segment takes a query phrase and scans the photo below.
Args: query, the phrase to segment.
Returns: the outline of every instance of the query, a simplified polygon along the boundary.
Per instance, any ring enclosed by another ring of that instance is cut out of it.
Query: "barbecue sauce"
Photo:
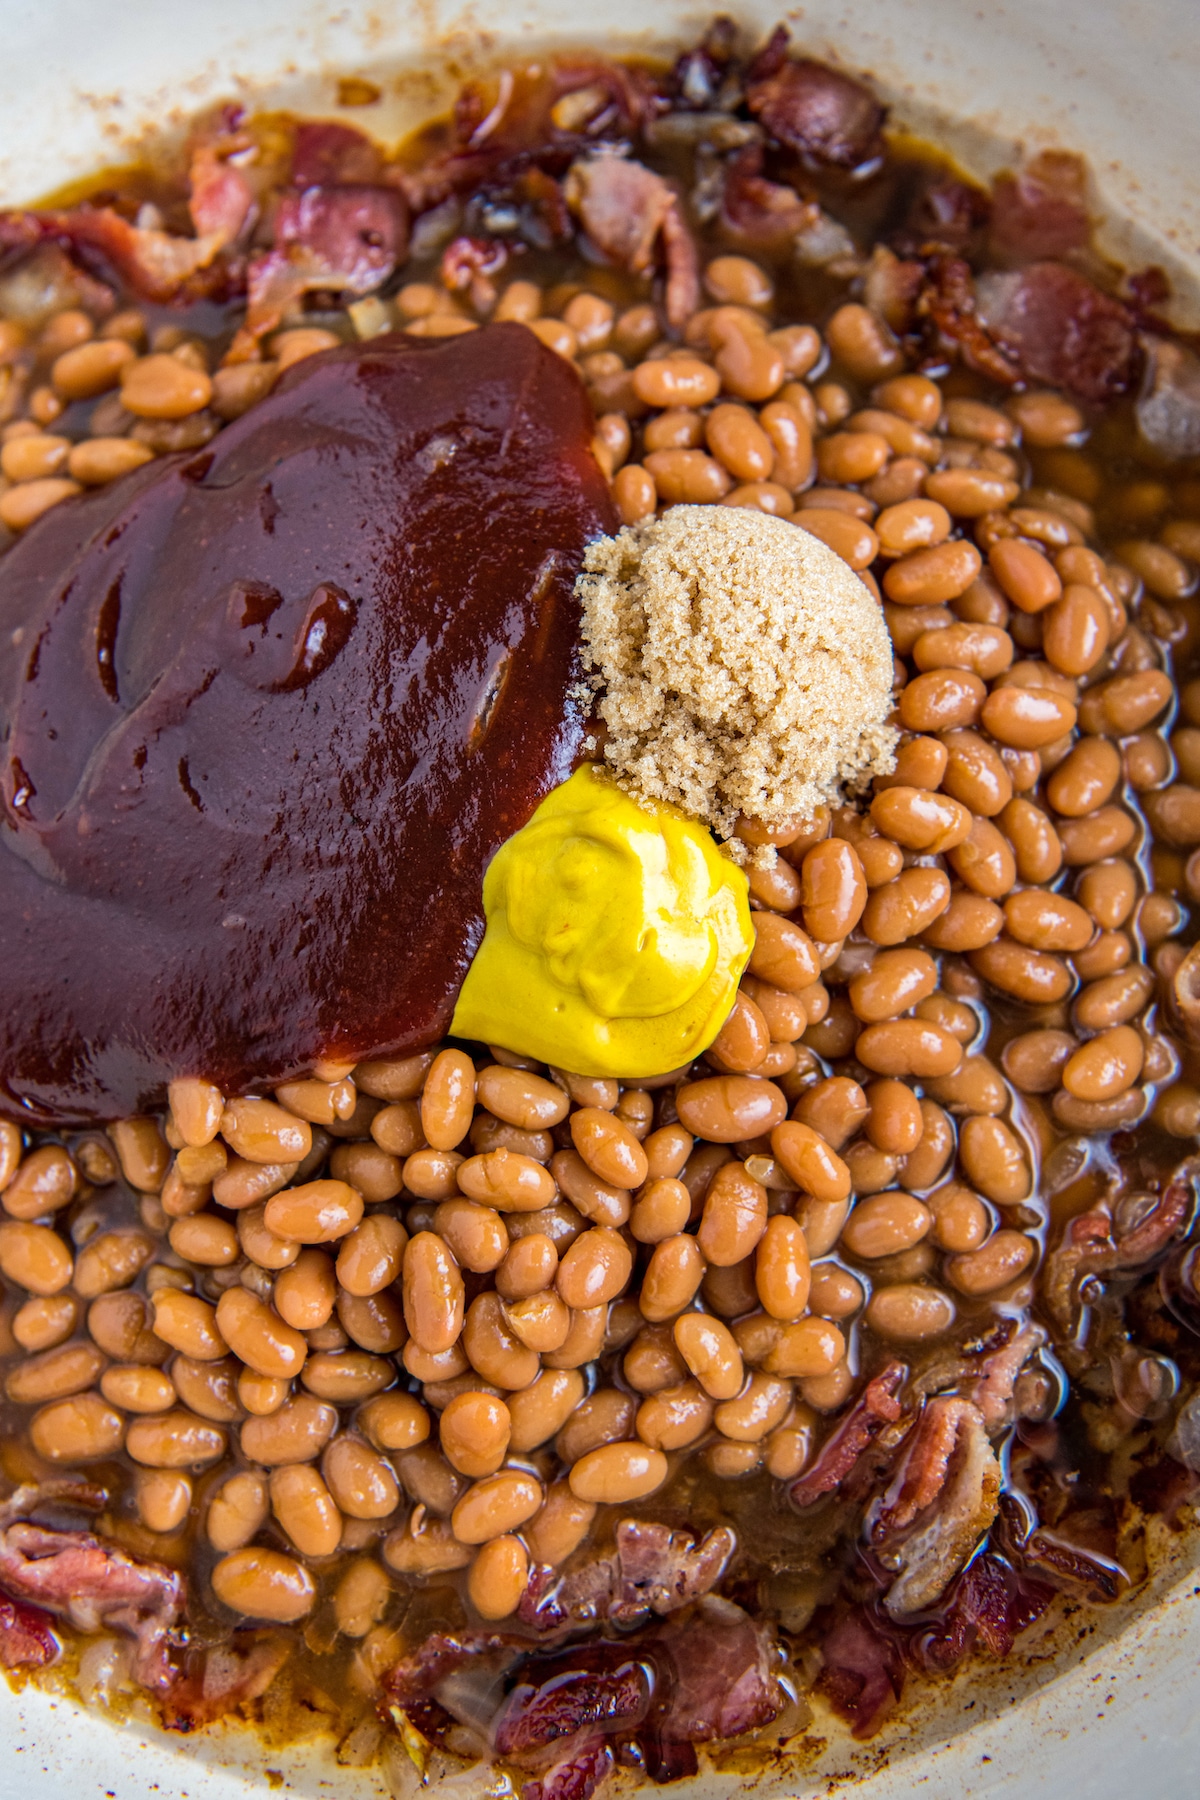
[[[0,801],[0,1108],[31,1123],[114,1119],[160,1100],[171,1077],[196,1073],[235,1093],[303,1072],[317,1060],[403,1052],[439,1038],[483,929],[481,878],[491,856],[570,772],[582,739],[574,577],[586,541],[617,526],[606,483],[590,452],[591,413],[578,375],[523,327],[503,323],[446,341],[389,338],[312,357],[285,375],[274,394],[198,453],[168,459],[49,513],[5,556],[0,583]]]

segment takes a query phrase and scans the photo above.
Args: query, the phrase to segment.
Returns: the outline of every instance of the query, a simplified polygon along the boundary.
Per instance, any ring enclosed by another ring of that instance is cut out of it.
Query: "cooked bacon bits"
[[[14,1351],[0,1366],[15,1430],[68,1480],[20,1491],[0,1518],[0,1666],[47,1667],[73,1635],[104,1627],[173,1730],[190,1731],[293,1691],[297,1627],[341,1709],[342,1760],[457,1758],[484,1733],[526,1800],[587,1800],[618,1765],[666,1782],[696,1772],[698,1744],[751,1734],[774,1753],[808,1703],[790,1697],[800,1677],[863,1738],[883,1728],[910,1673],[1006,1654],[1059,1597],[1110,1600],[1138,1581],[1139,1507],[1175,1519],[1200,1478],[1200,1285],[1189,1140],[1200,1130],[1200,950],[1187,948],[1200,888],[1200,681],[1188,679],[1200,620],[1200,488],[1166,459],[1200,452],[1200,362],[1163,332],[1153,271],[1114,289],[1093,253],[1081,163],[1048,151],[983,188],[886,145],[883,108],[858,76],[808,59],[781,28],[755,51],[722,19],[662,74],[579,54],[483,75],[395,158],[352,126],[216,110],[198,123],[157,217],[109,194],[73,210],[0,214],[0,527],[25,541],[12,569],[109,489],[118,509],[173,451],[199,487],[293,395],[326,390],[354,344],[402,328],[432,370],[459,356],[414,341],[474,336],[471,367],[518,340],[580,408],[579,454],[627,524],[679,500],[758,507],[813,531],[863,574],[892,631],[900,747],[895,774],[784,832],[742,822],[747,845],[786,839],[749,869],[759,942],[732,1021],[708,1056],[661,1083],[592,1081],[484,1046],[439,1043],[354,1064],[324,1029],[242,1081],[191,1059],[149,1111],[60,1138],[0,1125],[0,1273],[15,1292]],[[4,782],[17,825],[48,803],[40,762],[12,755]],[[28,259],[54,303],[46,320],[11,316],[7,271]],[[95,704],[116,701],[115,616],[96,607]],[[368,984],[390,923],[370,910],[346,979]],[[843,221],[848,176],[880,224],[870,243]],[[796,1603],[796,1569],[833,1571],[811,1618]],[[449,482],[454,446],[432,439],[421,478]],[[205,297],[231,303],[223,337],[189,306]],[[1111,403],[1137,390],[1141,454]],[[333,647],[341,602],[331,596],[311,654]],[[340,1217],[314,1226],[304,1207],[336,1187]],[[284,987],[268,996],[273,1030],[300,1016]],[[364,833],[352,783],[340,784],[338,814]],[[204,801],[181,768],[180,804]]]

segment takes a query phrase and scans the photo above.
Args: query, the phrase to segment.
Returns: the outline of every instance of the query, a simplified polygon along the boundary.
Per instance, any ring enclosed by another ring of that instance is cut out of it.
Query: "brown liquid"
[[[489,858],[569,771],[582,729],[567,692],[578,674],[573,579],[585,541],[614,527],[613,503],[589,449],[591,422],[579,378],[526,329],[506,324],[438,344],[400,338],[307,361],[266,401],[200,453],[166,461],[42,521],[4,558],[0,639],[17,647],[4,668],[0,996],[0,1104],[27,1122],[113,1119],[157,1099],[172,1076],[200,1072],[233,1092],[307,1068],[318,1056],[357,1057],[429,1043],[446,1030],[459,984],[482,933],[481,878]]]

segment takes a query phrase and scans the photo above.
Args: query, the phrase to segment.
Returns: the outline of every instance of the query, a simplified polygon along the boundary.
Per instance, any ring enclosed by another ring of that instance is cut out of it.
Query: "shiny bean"
[[[447,1350],[454,1344],[463,1326],[465,1293],[458,1265],[448,1246],[432,1232],[422,1231],[412,1238],[405,1251],[403,1270],[404,1315],[409,1331],[420,1347],[434,1353]]]
[[[928,1207],[912,1196],[896,1190],[859,1200],[842,1231],[842,1242],[853,1256],[872,1259],[896,1254],[911,1248],[925,1237],[932,1225],[932,1215]]]
[[[687,1188],[676,1178],[665,1177],[647,1182],[640,1192],[634,1205],[629,1222],[632,1235],[639,1243],[656,1244],[684,1229],[689,1220],[691,1201]]]
[[[1028,1197],[1031,1189],[1031,1175],[1020,1140],[1002,1119],[984,1115],[976,1115],[966,1120],[960,1130],[959,1151],[962,1167],[969,1181],[987,1198],[1000,1205],[1014,1205]]]
[[[1137,1015],[1147,1003],[1153,991],[1154,981],[1151,972],[1143,966],[1136,966],[1103,977],[1090,983],[1081,990],[1075,1002],[1074,1012],[1077,1023],[1085,1031],[1100,1032],[1126,1023]]]
[[[96,1393],[90,1392],[54,1401],[35,1414],[29,1424],[29,1436],[34,1451],[49,1462],[72,1464],[110,1458],[120,1449],[125,1433],[125,1420]]]
[[[73,1263],[70,1251],[57,1232],[46,1226],[27,1221],[7,1220],[0,1224],[0,1272],[10,1281],[34,1295],[48,1297],[59,1294],[72,1281]]]
[[[977,1297],[993,1293],[1015,1280],[1030,1266],[1035,1254],[1035,1245],[1031,1239],[1016,1231],[1003,1229],[997,1231],[980,1249],[949,1258],[946,1265],[946,1274],[952,1285],[965,1295]]]
[[[531,1475],[522,1470],[508,1469],[476,1481],[455,1505],[451,1514],[451,1525],[456,1538],[464,1544],[480,1544],[514,1531],[536,1514],[542,1504],[544,1496],[541,1484]]]
[[[920,1342],[942,1334],[953,1325],[956,1314],[953,1301],[938,1289],[903,1283],[877,1289],[867,1304],[866,1318],[873,1330],[892,1341],[902,1343]]]
[[[463,1327],[462,1345],[473,1369],[486,1381],[500,1388],[516,1390],[527,1387],[537,1376],[540,1365],[538,1353],[524,1345],[513,1331],[506,1316],[503,1302],[496,1293],[488,1291],[478,1295],[467,1311]]]
[[[123,1411],[137,1413],[157,1413],[166,1411],[176,1403],[176,1389],[172,1380],[160,1370],[149,1365],[118,1365],[107,1368],[101,1377],[100,1388],[105,1399]],[[11,1376],[8,1388],[11,1395]],[[81,1386],[90,1385],[90,1379]]]
[[[154,1333],[164,1342],[188,1357],[200,1362],[216,1361],[225,1356],[229,1347],[219,1326],[216,1308],[198,1296],[181,1292],[172,1288],[163,1288],[152,1297]]]
[[[171,1248],[185,1260],[207,1267],[226,1267],[235,1262],[241,1253],[236,1229],[227,1221],[214,1214],[199,1213],[177,1219],[168,1233]]]
[[[680,1121],[688,1131],[713,1143],[733,1143],[767,1133],[786,1117],[787,1103],[782,1091],[773,1082],[742,1076],[720,1076],[683,1084],[676,1092],[676,1105]]]
[[[62,1146],[50,1144],[31,1149],[19,1163],[3,1191],[2,1201],[4,1210],[10,1217],[25,1221],[39,1220],[71,1203],[79,1187],[78,1172],[69,1154]]]
[[[105,1368],[105,1359],[95,1345],[82,1340],[26,1359],[8,1371],[4,1386],[9,1399],[20,1405],[38,1404],[84,1391],[93,1386]],[[116,1397],[105,1394],[115,1404],[120,1404]]]
[[[607,1304],[623,1291],[632,1272],[632,1254],[624,1238],[610,1227],[593,1227],[576,1238],[560,1261],[555,1280],[557,1291],[566,1305],[574,1309],[588,1309]]]
[[[385,1518],[395,1511],[400,1499],[399,1486],[391,1467],[364,1442],[352,1434],[344,1433],[334,1439],[325,1450],[321,1465],[322,1477],[333,1502],[341,1513],[350,1518],[371,1520]]]
[[[905,1180],[910,1189],[923,1190],[931,1187],[940,1177],[955,1148],[954,1129],[942,1108],[929,1098],[923,1098],[920,1103],[923,1121],[923,1133],[918,1146],[905,1158],[904,1169]]]
[[[861,917],[867,901],[866,883],[860,858],[853,846],[841,839],[830,838],[814,846],[805,853],[801,867],[801,903],[805,928],[811,938],[824,943],[836,942],[849,934]]]
[[[1096,1101],[1112,1099],[1128,1090],[1141,1074],[1145,1051],[1141,1035],[1129,1025],[1118,1025],[1097,1035],[1074,1051],[1062,1070],[1062,1086],[1079,1100]]]
[[[732,1399],[741,1389],[744,1378],[742,1357],[732,1333],[722,1322],[702,1312],[687,1312],[676,1319],[673,1329],[674,1343],[687,1368],[707,1395],[716,1400]]]
[[[176,1469],[198,1468],[216,1461],[226,1453],[227,1434],[220,1426],[181,1409],[136,1418],[130,1422],[125,1438],[125,1450],[135,1462],[151,1468]]]
[[[913,658],[919,670],[957,669],[969,671],[987,681],[998,675],[1011,665],[1013,658],[1013,641],[1007,632],[998,627],[976,623],[961,623],[920,635],[913,646]]]
[[[1057,955],[1032,949],[1003,937],[970,954],[971,965],[992,985],[1015,998],[1031,1004],[1047,1005],[1063,998],[1071,987],[1071,975],[1068,968]]]
[[[76,1256],[74,1286],[81,1297],[89,1300],[100,1294],[130,1286],[154,1253],[154,1242],[142,1232],[129,1230],[115,1230],[99,1233],[88,1241]]]
[[[741,1261],[754,1250],[765,1228],[767,1220],[767,1190],[747,1173],[744,1163],[729,1161],[717,1169],[708,1186],[697,1236],[699,1247],[708,1263],[720,1267],[730,1266]]]
[[[230,1148],[246,1161],[259,1164],[276,1164],[302,1160],[312,1147],[312,1127],[276,1103],[258,1099],[234,1099],[227,1102],[221,1118],[221,1133]]]
[[[945,743],[947,762],[942,784],[946,792],[980,815],[989,818],[1001,812],[1012,798],[1012,780],[999,754],[981,735],[968,729],[948,733]]]
[[[905,729],[916,732],[936,732],[973,725],[987,705],[986,688],[980,677],[966,670],[938,669],[917,676],[906,685],[900,694],[898,709],[901,724]]]
[[[946,795],[931,793],[919,787],[894,786],[886,788],[871,801],[871,817],[881,833],[908,849],[921,853],[936,854],[949,850],[962,843],[971,831],[973,816],[966,806]]]
[[[807,1307],[810,1282],[810,1265],[807,1245],[802,1227],[795,1219],[781,1213],[769,1219],[757,1247],[755,1272],[756,1288],[760,1302],[767,1313],[778,1320],[791,1321],[799,1318]]]
[[[666,1479],[669,1467],[666,1456],[658,1449],[634,1441],[601,1445],[572,1466],[568,1479],[571,1492],[577,1499],[596,1504],[623,1504],[646,1497],[658,1489]]]
[[[983,703],[981,716],[984,726],[999,743],[1019,749],[1036,749],[1051,744],[1071,730],[1076,720],[1076,708],[1070,701],[1046,688],[1011,687],[994,689]]]
[[[878,539],[870,526],[843,510],[832,507],[807,504],[793,517],[793,521],[818,538],[853,569],[858,571],[867,570],[878,554]]]
[[[867,1135],[876,1148],[893,1154],[906,1155],[918,1145],[923,1131],[923,1118],[918,1098],[906,1083],[885,1078],[870,1084],[867,1093],[870,1103],[870,1111],[866,1124]]]
[[[228,1347],[246,1364],[260,1374],[272,1377],[289,1378],[299,1373],[306,1359],[308,1347],[300,1333],[286,1323],[262,1300],[245,1288],[230,1288],[220,1296],[216,1309],[216,1326]]]
[[[1069,1033],[1054,1029],[1041,1029],[1027,1032],[1009,1041],[1002,1055],[1002,1064],[1005,1074],[1024,1093],[1051,1093],[1059,1086],[1063,1067],[1076,1048],[1076,1041]]]
[[[704,1276],[705,1260],[695,1237],[683,1232],[664,1240],[655,1246],[645,1270],[638,1300],[643,1316],[652,1323],[672,1319],[690,1304]]]
[[[1070,676],[1079,676],[1087,673],[1098,664],[1109,644],[1111,633],[1111,617],[1103,599],[1091,586],[1073,583],[1065,587],[1061,597],[1050,606],[1043,616],[1042,645],[1044,655],[1053,667]]]
[[[349,1404],[367,1399],[389,1385],[395,1379],[395,1365],[385,1357],[357,1349],[331,1352],[314,1352],[308,1357],[302,1375],[303,1385],[319,1399],[341,1404]]]
[[[293,1558],[263,1545],[237,1548],[216,1564],[211,1575],[212,1587],[218,1599],[237,1615],[282,1624],[296,1623],[311,1612],[316,1598],[316,1589],[309,1571]]]
[[[288,1267],[297,1260],[301,1246],[296,1242],[280,1238],[268,1228],[265,1222],[265,1202],[237,1212],[237,1231],[242,1251],[251,1261],[262,1269],[275,1271]]]
[[[1081,950],[1092,938],[1095,928],[1092,918],[1082,907],[1061,895],[1030,887],[1010,895],[1004,905],[1006,926],[1011,937],[1036,949],[1074,951]]]
[[[333,1242],[348,1235],[361,1220],[363,1212],[362,1196],[344,1182],[327,1179],[307,1183],[287,1189],[266,1202],[263,1219],[267,1229],[286,1242],[315,1245]]]
[[[510,1423],[510,1447],[519,1454],[534,1450],[557,1434],[580,1406],[585,1392],[583,1377],[574,1369],[545,1369],[524,1389],[509,1394],[507,1400]]]
[[[784,1419],[792,1403],[793,1393],[790,1381],[764,1373],[756,1372],[750,1377],[745,1389],[737,1398],[719,1403],[714,1410],[714,1422],[720,1434],[738,1444],[758,1443]]]
[[[941,870],[914,866],[870,892],[862,917],[862,928],[869,941],[888,946],[899,944],[923,931],[945,911],[950,901],[950,881]]]
[[[75,1297],[67,1293],[55,1296],[30,1298],[18,1308],[12,1319],[12,1333],[17,1343],[30,1355],[52,1348],[71,1336],[79,1320],[79,1305]]]
[[[376,1112],[369,1125],[371,1137],[376,1148],[396,1159],[405,1159],[426,1146],[426,1142],[419,1105],[416,1101],[405,1099],[386,1105]]]
[[[883,579],[884,591],[889,599],[898,605],[939,605],[961,596],[979,574],[983,561],[976,547],[964,539],[952,539],[937,545],[913,551],[891,564]],[[926,495],[945,504],[945,494],[934,494],[927,480]]]
[[[399,1295],[394,1291],[385,1291],[375,1295],[359,1297],[338,1289],[336,1307],[338,1323],[352,1344],[378,1355],[387,1355],[403,1348],[408,1337]]]
[[[1121,853],[1132,844],[1137,833],[1135,821],[1120,806],[1108,805],[1082,819],[1064,819],[1058,823],[1058,833],[1064,861],[1069,867],[1079,867]],[[1154,805],[1146,804],[1152,823],[1157,829],[1161,823],[1154,815]],[[1146,802],[1151,803],[1160,796],[1146,796]],[[1196,836],[1200,840],[1200,819]]]
[[[408,1234],[398,1220],[380,1213],[366,1218],[342,1240],[336,1264],[337,1281],[349,1293],[360,1296],[375,1294],[387,1287],[400,1275]]]
[[[1023,882],[1042,883],[1052,880],[1062,866],[1062,843],[1053,825],[1045,813],[1030,801],[1019,796],[1009,802],[1000,814],[999,823],[1012,846],[1017,874]]]
[[[453,1151],[467,1134],[474,1109],[476,1081],[474,1065],[465,1053],[457,1050],[443,1050],[435,1058],[427,1074],[420,1102],[421,1123],[428,1143],[434,1150]]]
[[[874,1073],[895,1077],[911,1077],[926,1079],[952,1073],[962,1061],[962,1047],[952,1035],[941,1027],[928,1021],[902,1018],[866,1026],[857,1038],[855,1053],[859,1061]]]
[[[856,1016],[867,1024],[896,1017],[933,992],[938,982],[937,968],[932,957],[922,950],[904,948],[881,951],[862,974],[855,976],[848,985],[848,995]]]
[[[401,1393],[386,1393],[368,1401],[356,1417],[358,1426],[374,1446],[383,1451],[402,1451],[413,1448],[427,1439],[430,1431],[429,1415],[413,1395]]]
[[[496,1270],[495,1283],[497,1291],[505,1300],[516,1301],[544,1291],[553,1283],[559,1260],[559,1253],[552,1239],[544,1233],[536,1232],[513,1243]]]

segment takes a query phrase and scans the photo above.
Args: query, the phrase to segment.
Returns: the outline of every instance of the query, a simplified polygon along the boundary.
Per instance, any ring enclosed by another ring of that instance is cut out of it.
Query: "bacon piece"
[[[655,1724],[661,1739],[691,1744],[735,1736],[771,1723],[782,1708],[781,1692],[770,1671],[772,1641],[767,1631],[731,1602],[710,1594],[691,1612],[674,1618],[655,1635],[654,1656],[667,1659],[673,1678],[665,1706],[657,1712]]]
[[[66,242],[73,250],[97,253],[140,298],[160,304],[172,300],[187,288],[199,294],[196,279],[213,265],[227,240],[219,230],[198,238],[176,236],[161,230],[137,228],[111,208],[85,208],[5,216],[0,239],[17,255],[40,239]]]
[[[91,1508],[97,1491],[60,1482],[19,1489],[0,1510],[0,1587],[14,1600],[34,1603],[53,1615],[66,1617],[80,1632],[96,1632],[108,1626],[124,1631],[135,1639],[134,1676],[144,1687],[163,1691],[175,1680],[167,1652],[183,1610],[186,1589],[182,1575],[162,1564],[139,1559],[83,1530],[55,1530],[28,1521],[31,1512],[56,1500],[69,1500]]]
[[[978,1408],[988,1434],[994,1434],[1009,1422],[1013,1395],[1016,1379],[1027,1362],[1046,1341],[1046,1332],[1035,1323],[1027,1323],[1010,1337],[1009,1341],[986,1357],[979,1375],[967,1390],[966,1396]]]
[[[901,1407],[895,1396],[908,1374],[907,1366],[892,1361],[872,1380],[823,1445],[810,1469],[792,1483],[789,1493],[793,1505],[801,1510],[839,1487],[851,1472],[861,1455],[887,1423],[893,1423],[900,1417]]]
[[[615,1555],[587,1556],[560,1574],[541,1565],[534,1571],[518,1612],[522,1621],[547,1631],[567,1624],[578,1626],[610,1619],[626,1628],[643,1621],[651,1613],[664,1617],[710,1591],[718,1583],[737,1547],[736,1535],[727,1525],[712,1529],[698,1545],[687,1532],[674,1532],[664,1525],[625,1519],[617,1526]]]
[[[487,313],[495,303],[497,292],[493,277],[501,272],[507,263],[509,254],[507,245],[501,240],[461,236],[453,240],[442,253],[440,273],[443,284],[452,292],[469,291],[472,306],[478,313]]]
[[[408,213],[402,196],[392,188],[347,185],[311,188],[283,195],[276,215],[274,248],[250,263],[247,315],[228,356],[231,362],[246,360],[256,353],[257,344],[308,291],[327,290],[361,296],[382,285],[407,251]]]
[[[1069,1330],[1077,1308],[1079,1283],[1088,1276],[1140,1267],[1158,1255],[1186,1228],[1195,1210],[1195,1172],[1190,1161],[1181,1164],[1161,1194],[1126,1196],[1119,1204],[1116,1220],[1101,1206],[1070,1220],[1060,1244],[1047,1256],[1043,1292],[1050,1313],[1064,1330]]]
[[[987,1437],[981,1413],[969,1401],[952,1397],[930,1399],[906,1442],[899,1468],[871,1523],[870,1535],[876,1545],[887,1546],[884,1561],[899,1571],[884,1599],[885,1609],[893,1619],[928,1609],[937,1601],[993,1521],[998,1510],[1001,1470]]]
[[[699,303],[699,258],[692,236],[683,218],[678,195],[664,179],[641,164],[604,149],[593,156],[573,163],[567,174],[564,190],[568,206],[576,213],[589,239],[610,261],[634,274],[645,273],[652,265],[660,237],[667,268],[666,307],[669,323],[680,329]]]
[[[223,106],[205,120],[191,141],[189,169],[189,211],[197,239],[218,234],[226,245],[235,241],[245,226],[254,203],[254,192],[244,173],[229,158],[252,148],[253,138],[240,128],[243,116],[241,107]]]
[[[1087,402],[1103,405],[1131,388],[1139,367],[1139,352],[1133,317],[1121,302],[1099,291],[1074,269],[1055,261],[1037,261],[1015,272],[986,272],[976,285],[977,312],[987,331],[1015,361],[1023,377],[1060,386]]]
[[[381,176],[382,158],[379,148],[370,138],[356,128],[334,121],[304,120],[297,123],[293,144],[290,182],[299,189],[315,186],[346,185],[374,185]]]
[[[768,180],[762,173],[764,154],[762,144],[752,144],[735,154],[727,166],[722,194],[721,221],[725,232],[739,244],[765,248],[783,245],[813,225],[820,216],[820,208],[813,202],[806,201],[791,187]]]
[[[977,1642],[997,1658],[1009,1654],[1017,1636],[1043,1614],[1053,1597],[1054,1590],[1019,1573],[993,1552],[986,1550],[972,1560],[955,1585],[945,1615],[936,1628],[913,1636],[908,1647],[911,1658],[923,1668],[946,1671],[962,1660]]]
[[[773,138],[817,167],[859,168],[882,154],[881,130],[886,111],[864,84],[829,66],[808,58],[789,60],[786,55],[789,33],[781,24],[747,70],[746,103]]]
[[[39,1608],[22,1604],[0,1594],[0,1666],[9,1669],[21,1667],[45,1666],[55,1661],[59,1653],[59,1646],[52,1632],[50,1614]]]
[[[993,183],[989,249],[996,258],[1016,264],[1064,257],[1087,246],[1091,227],[1086,203],[1087,173],[1085,162],[1075,153],[1045,149],[1016,173],[1002,172]]]
[[[936,334],[945,345],[956,348],[966,365],[999,384],[1011,386],[1019,380],[1021,371],[1017,359],[999,346],[980,317],[973,280],[968,264],[957,256],[935,256],[929,264],[926,281],[917,303],[917,310],[929,320]]]
[[[263,1695],[289,1656],[291,1645],[282,1634],[237,1634],[228,1646],[215,1646],[202,1653],[183,1676],[169,1690],[163,1701],[162,1722],[166,1729],[188,1734],[236,1711]]]
[[[522,1670],[520,1678],[501,1704],[491,1725],[494,1748],[502,1756],[520,1756],[583,1732],[590,1734],[632,1731],[648,1714],[651,1696],[651,1680],[644,1661],[631,1654],[627,1646],[611,1643],[594,1643],[547,1658],[531,1659]]]
[[[515,1663],[527,1648],[519,1638],[502,1632],[466,1631],[459,1633],[433,1633],[411,1654],[403,1658],[382,1678],[382,1689],[388,1699],[403,1707],[428,1699],[441,1681],[477,1657],[486,1656],[493,1660],[498,1668]]]
[[[541,1776],[525,1784],[522,1789],[522,1800],[588,1800],[613,1767],[612,1751],[603,1736],[595,1735],[587,1739],[568,1756],[557,1761]]]
[[[677,198],[665,213],[662,226],[662,242],[666,266],[665,309],[669,325],[676,331],[681,330],[699,306],[701,297],[699,252],[691,232],[685,222]]]
[[[1100,1553],[1083,1547],[1035,1523],[1028,1502],[1022,1503],[1015,1495],[1006,1494],[999,1503],[1003,1522],[1002,1533],[1016,1560],[1050,1576],[1059,1585],[1082,1586],[1095,1596],[1109,1600],[1116,1599],[1129,1584],[1129,1575],[1120,1563]]]
[[[901,1695],[903,1684],[903,1662],[896,1644],[874,1628],[861,1608],[843,1613],[820,1645],[823,1665],[817,1685],[826,1694],[835,1711],[852,1726],[854,1737],[864,1739],[872,1736]]]

